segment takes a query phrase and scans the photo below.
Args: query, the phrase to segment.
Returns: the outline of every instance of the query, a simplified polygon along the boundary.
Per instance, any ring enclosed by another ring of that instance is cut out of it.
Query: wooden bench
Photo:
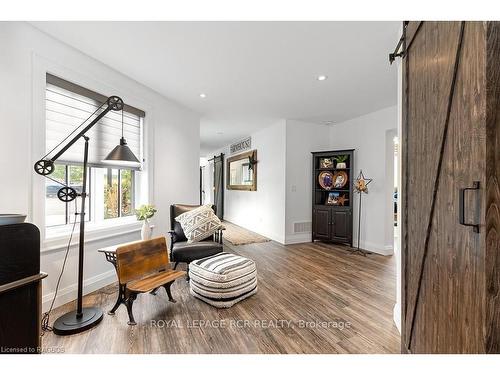
[[[124,304],[126,305],[129,318],[128,325],[135,325],[132,309],[133,303],[138,294],[155,290],[161,287],[165,287],[170,302],[175,302],[171,295],[170,286],[176,279],[186,275],[185,271],[174,270],[169,268],[169,261],[165,237],[160,237],[150,240],[137,242],[121,246],[116,249],[116,268],[121,289],[124,291]],[[120,305],[120,298],[109,313],[113,315]]]

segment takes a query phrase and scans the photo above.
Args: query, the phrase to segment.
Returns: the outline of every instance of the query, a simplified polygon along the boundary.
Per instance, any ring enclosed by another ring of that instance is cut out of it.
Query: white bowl
[[[27,215],[17,214],[0,214],[0,225],[4,225],[22,223],[25,221]]]

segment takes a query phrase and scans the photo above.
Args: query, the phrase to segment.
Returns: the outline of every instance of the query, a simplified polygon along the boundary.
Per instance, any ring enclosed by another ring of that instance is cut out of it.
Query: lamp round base
[[[103,317],[103,313],[102,310],[96,307],[87,307],[82,309],[82,316],[78,318],[76,311],[72,311],[63,315],[57,319],[54,323],[53,328],[53,332],[58,335],[70,335],[82,332],[92,328],[100,323]]]

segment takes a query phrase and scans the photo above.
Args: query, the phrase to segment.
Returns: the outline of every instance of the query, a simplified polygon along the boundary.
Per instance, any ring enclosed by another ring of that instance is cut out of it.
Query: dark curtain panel
[[[220,220],[223,220],[224,210],[224,154],[221,153],[219,156],[214,156],[214,203],[216,207],[216,213]]]
[[[201,167],[200,165],[200,193],[199,204],[202,205],[204,204],[204,195],[205,193],[203,189],[204,185],[203,177],[203,173],[204,167]]]

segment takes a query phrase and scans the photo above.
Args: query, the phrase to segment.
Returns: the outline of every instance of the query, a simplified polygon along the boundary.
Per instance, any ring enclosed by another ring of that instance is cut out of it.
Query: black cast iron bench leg
[[[170,302],[176,303],[176,301],[172,296],[170,288],[173,282],[173,281],[162,286],[165,288],[165,289]]]
[[[125,287],[127,286],[119,284],[121,285],[119,285],[118,297],[116,302],[112,309],[107,313],[110,315],[115,315],[116,310],[117,310],[121,303],[126,304],[125,293]]]
[[[136,325],[135,319],[134,318],[132,309],[133,303],[136,298],[136,294],[134,293],[130,293],[129,297],[127,298],[126,303],[127,311],[129,316],[129,320],[128,325]]]

